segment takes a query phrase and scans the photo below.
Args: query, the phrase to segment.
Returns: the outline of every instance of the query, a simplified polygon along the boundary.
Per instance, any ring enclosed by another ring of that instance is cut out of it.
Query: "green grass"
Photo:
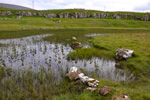
[[[40,72],[37,73],[30,71],[30,67],[27,71],[23,71],[21,74],[17,73],[11,69],[9,68],[4,67],[0,67],[0,99],[3,100],[9,99],[14,100],[20,100],[20,99],[24,100],[28,99],[37,100],[77,100],[110,100],[113,94],[114,95],[119,95],[120,93],[124,93],[129,94],[129,95],[131,98],[131,100],[141,100],[141,99],[145,100],[149,100],[150,96],[150,91],[149,87],[150,87],[148,82],[143,82],[143,84],[142,84],[136,80],[135,81],[128,84],[124,83],[118,83],[102,79],[98,79],[100,82],[98,88],[98,90],[94,92],[84,91],[86,85],[81,85],[77,83],[72,83],[66,78],[65,78],[58,83],[56,84],[54,80],[55,80],[53,76],[54,74],[47,71],[43,68],[41,68]],[[98,96],[98,94],[101,88],[105,86],[111,86],[115,88],[114,91],[113,91],[107,96],[106,97]]]
[[[150,72],[150,65],[149,67],[150,62],[149,57],[150,57],[149,53],[150,47],[149,49],[150,43],[149,41],[150,37],[150,33],[125,33],[123,34],[115,34],[102,36],[93,38],[93,45],[97,48],[101,49],[105,49],[108,53],[108,50],[111,54],[115,54],[116,49],[121,48],[127,48],[133,50],[134,50],[134,52],[133,57],[129,59],[124,62],[123,61],[124,65],[125,65],[134,72],[136,72],[138,74],[140,73],[145,74],[149,74]]]
[[[149,21],[144,22],[146,21],[133,20],[129,20],[121,19],[123,20],[109,19],[103,19],[99,18],[93,19],[94,18],[77,19],[63,19],[55,18],[51,19],[42,17],[32,16],[34,17],[23,17],[22,19],[18,19],[10,17],[7,18],[7,19],[3,17],[1,19],[3,20],[0,20],[1,24],[0,25],[0,30],[15,30],[32,29],[39,29],[44,27],[49,29],[58,28],[56,29],[63,28],[110,28],[108,29],[113,28],[111,29],[116,28],[138,28],[136,29],[140,28],[149,29],[150,27],[149,25],[150,23]],[[57,23],[58,20],[61,20],[61,23]]]
[[[150,90],[150,81],[149,77],[150,73],[150,60],[149,49],[150,43],[149,41],[150,37],[150,33],[139,33],[133,32],[135,33],[121,33],[105,35],[92,38],[93,39],[89,41],[93,43],[94,48],[91,48],[79,49],[70,53],[68,56],[69,58],[76,59],[89,59],[94,56],[107,59],[115,59],[115,55],[116,49],[121,48],[127,48],[133,50],[134,50],[133,57],[129,58],[128,59],[124,61],[120,61],[121,64],[123,64],[124,69],[128,68],[130,72],[134,73],[134,74],[136,78],[135,80],[127,84],[125,83],[118,84],[118,86],[114,85],[116,84],[114,83],[109,86],[114,86],[116,90],[116,91],[128,93],[130,96],[132,100],[149,100],[150,98],[150,94],[149,96]],[[103,80],[104,81],[99,81],[104,85],[106,85],[107,82]],[[118,92],[115,94],[116,96]]]
[[[98,87],[98,91],[93,93],[88,91],[83,91],[86,85],[81,86],[78,84],[72,84],[65,78],[56,84],[53,76],[55,74],[46,71],[43,67],[39,73],[32,72],[30,69],[21,73],[16,73],[16,71],[6,67],[0,67],[0,100],[4,100],[8,99],[15,100],[27,100],[25,99],[40,100],[110,100],[112,95],[119,95],[119,93],[128,93],[132,100],[150,100],[150,80],[148,77],[150,73],[150,56],[149,52],[150,42],[149,43],[150,35],[149,22],[136,21],[126,20],[122,20],[94,19],[51,19],[40,17],[34,17],[24,17],[20,20],[9,18],[6,20],[0,20],[0,39],[4,39],[17,38],[35,35],[44,34],[53,34],[52,36],[46,37],[45,36],[44,40],[55,43],[62,43],[66,44],[72,42],[71,38],[73,36],[77,37],[79,42],[93,46],[93,48],[89,48],[79,49],[69,54],[67,58],[78,59],[89,59],[95,56],[98,57],[108,59],[115,59],[115,53],[117,48],[124,48],[133,49],[134,51],[133,57],[121,62],[124,66],[124,67],[128,69],[135,74],[136,78],[135,80],[128,83],[122,82],[118,83],[102,79],[98,79],[100,82]],[[100,89],[105,85],[114,87],[115,89],[111,94],[106,97],[102,97],[97,95]],[[105,35],[92,38],[84,36],[89,33],[117,33],[115,34]],[[48,27],[49,29],[44,30],[40,30],[41,27]],[[59,25],[55,22],[59,20],[63,22]],[[22,29],[22,25],[24,25],[26,29]],[[0,44],[1,47],[6,45]],[[46,25],[45,22],[49,22]],[[65,77],[64,75],[61,76]],[[94,76],[91,77],[95,78]]]

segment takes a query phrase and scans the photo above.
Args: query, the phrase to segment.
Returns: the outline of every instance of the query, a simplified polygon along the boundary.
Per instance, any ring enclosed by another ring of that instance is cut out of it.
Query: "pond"
[[[40,68],[43,67],[48,71],[55,73],[56,80],[59,80],[63,78],[61,74],[60,73],[66,74],[67,71],[69,67],[75,66],[84,71],[86,74],[91,76],[94,75],[99,78],[102,78],[117,82],[122,81],[128,81],[134,78],[132,74],[125,70],[121,69],[117,69],[115,66],[115,61],[109,60],[105,60],[94,57],[92,59],[88,60],[85,59],[81,60],[67,60],[67,54],[74,50],[70,47],[70,43],[65,45],[60,43],[51,43],[47,41],[44,41],[43,38],[48,36],[52,36],[54,34],[47,34],[43,35],[39,35],[12,39],[4,39],[0,40],[0,44],[4,44],[5,46],[0,47],[0,62],[1,66],[5,66],[13,69],[14,70],[20,70],[18,71],[26,70],[30,67],[32,71],[39,72]],[[86,44],[85,48],[88,47]]]

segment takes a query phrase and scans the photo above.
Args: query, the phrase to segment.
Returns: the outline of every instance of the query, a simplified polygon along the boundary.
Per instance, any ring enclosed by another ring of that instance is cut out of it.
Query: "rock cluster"
[[[131,57],[133,52],[135,51],[128,49],[120,48],[116,50],[116,59],[121,60]]]
[[[99,81],[84,75],[84,73],[83,73],[76,67],[71,67],[67,75],[65,75],[69,77],[68,78],[72,81],[73,80],[77,80],[75,81],[79,80],[83,83],[89,84],[87,85],[90,87],[97,87],[99,82]],[[92,88],[87,88],[90,89]]]
[[[113,18],[118,19],[125,18],[129,18],[133,20],[149,21],[150,21],[150,15],[146,15],[146,14],[142,16],[140,16],[132,14],[126,14],[116,13],[112,14],[104,13],[88,13],[87,11],[77,12],[73,12],[57,13],[46,12],[38,11],[0,11],[0,16],[8,16],[14,14],[14,15],[23,16],[43,16],[49,18],[111,18],[109,19]]]

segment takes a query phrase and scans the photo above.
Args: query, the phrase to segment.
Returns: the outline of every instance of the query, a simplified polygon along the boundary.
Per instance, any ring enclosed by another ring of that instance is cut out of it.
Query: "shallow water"
[[[40,71],[40,68],[43,67],[47,70],[52,72],[55,73],[56,80],[58,80],[62,78],[61,72],[62,73],[66,74],[66,70],[71,67],[74,66],[78,67],[78,68],[83,70],[87,75],[94,75],[100,78],[104,78],[109,80],[118,82],[119,81],[128,81],[132,79],[133,79],[133,74],[129,73],[125,70],[115,68],[115,61],[99,59],[94,57],[90,60],[76,60],[78,61],[71,60],[67,60],[67,54],[71,51],[73,51],[69,44],[67,45],[51,43],[46,41],[43,41],[42,38],[48,36],[53,35],[51,34],[47,34],[43,35],[39,35],[21,38],[13,39],[6,39],[0,40],[0,44],[4,44],[8,46],[0,47],[0,62],[2,66],[6,66],[11,68],[15,70],[25,70],[29,68],[30,67],[33,71],[37,72]]]

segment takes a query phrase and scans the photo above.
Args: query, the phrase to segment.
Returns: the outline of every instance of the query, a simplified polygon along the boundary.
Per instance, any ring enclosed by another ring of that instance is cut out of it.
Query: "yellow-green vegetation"
[[[94,56],[110,59],[115,59],[115,55],[116,49],[121,48],[125,48],[129,49],[134,50],[133,57],[130,58],[124,61],[120,61],[121,64],[123,65],[124,69],[128,68],[136,77],[136,79],[134,81],[127,84],[118,84],[117,88],[116,86],[116,91],[118,91],[125,92],[130,94],[132,100],[143,100],[149,100],[150,98],[150,94],[149,96],[150,90],[150,77],[149,79],[150,71],[150,56],[149,52],[150,48],[150,41],[149,43],[150,37],[150,33],[139,33],[133,32],[135,33],[122,33],[105,35],[92,38],[92,40],[90,40],[95,48],[89,48],[78,50],[75,51],[70,53],[68,56],[74,59],[78,59],[79,58],[81,59],[86,58],[88,59]],[[112,86],[116,85],[114,84],[110,85]],[[102,82],[104,81],[99,81]],[[105,84],[108,82],[104,83]]]
[[[93,43],[94,47],[101,49],[99,50],[103,49],[107,51],[108,52],[112,52],[110,53],[115,54],[116,49],[121,48],[127,48],[133,50],[134,50],[134,52],[133,57],[129,59],[124,62],[121,63],[123,63],[130,69],[134,72],[137,72],[137,74],[149,74],[150,72],[150,65],[149,67],[150,61],[150,56],[149,52],[150,48],[149,49],[150,43],[149,41],[150,37],[150,33],[124,33],[120,34],[114,34],[102,36],[93,38]]]
[[[56,29],[63,28],[109,28],[107,29],[113,28],[130,28],[128,29],[138,28],[136,29],[142,28],[149,29],[150,27],[149,25],[150,23],[149,21],[144,22],[146,21],[133,20],[129,20],[121,19],[123,20],[109,19],[101,19],[99,18],[95,19],[91,18],[77,19],[69,19],[61,18],[63,19],[55,18],[51,18],[53,19],[48,18],[32,16],[33,17],[24,17],[21,19],[12,18],[12,16],[10,17],[1,17],[0,20],[0,30],[19,30],[32,29],[36,29],[45,28],[49,29],[58,28]],[[59,19],[61,22],[62,23],[58,23]]]
[[[47,71],[43,68],[37,73],[31,71],[30,69],[26,71],[21,72],[21,74],[14,70],[10,68],[0,66],[0,100],[4,100],[8,99],[15,100],[24,100],[28,99],[35,100],[93,100],[110,100],[112,95],[119,95],[119,93],[128,93],[132,100],[150,100],[150,77],[149,79],[150,71],[150,53],[149,55],[150,47],[150,25],[150,21],[127,20],[123,19],[119,20],[111,19],[94,19],[90,18],[80,19],[63,19],[56,18],[52,19],[41,17],[34,16],[30,17],[24,17],[21,19],[16,19],[16,15],[14,19],[12,15],[7,17],[0,17],[0,34],[0,39],[4,39],[24,37],[33,35],[46,34],[54,34],[51,36],[45,37],[44,40],[55,43],[72,43],[71,37],[73,36],[77,37],[79,42],[83,44],[90,44],[91,48],[80,49],[70,53],[67,58],[78,59],[89,59],[96,56],[97,57],[108,59],[115,59],[115,53],[117,48],[125,48],[134,50],[133,57],[119,63],[123,64],[124,69],[127,69],[135,75],[135,80],[128,83],[124,82],[118,83],[102,79],[97,79],[100,81],[98,89],[102,88],[104,86],[111,86],[115,88],[113,92],[106,97],[98,96],[98,91],[93,93],[88,91],[83,91],[86,86],[78,84],[71,84],[68,79],[61,80],[57,83],[54,78],[52,73]],[[90,37],[85,37],[85,35],[90,33],[116,33],[114,34],[105,35],[92,38]],[[55,12],[61,12],[58,10],[52,10]],[[70,10],[64,10],[64,12],[68,12]],[[61,23],[56,22],[60,19]],[[39,29],[41,28],[48,28],[46,29]],[[121,13],[127,13],[125,12],[118,12]],[[94,75],[91,77],[96,78]],[[4,46],[2,43],[0,46]],[[64,73],[62,76],[65,77]]]

